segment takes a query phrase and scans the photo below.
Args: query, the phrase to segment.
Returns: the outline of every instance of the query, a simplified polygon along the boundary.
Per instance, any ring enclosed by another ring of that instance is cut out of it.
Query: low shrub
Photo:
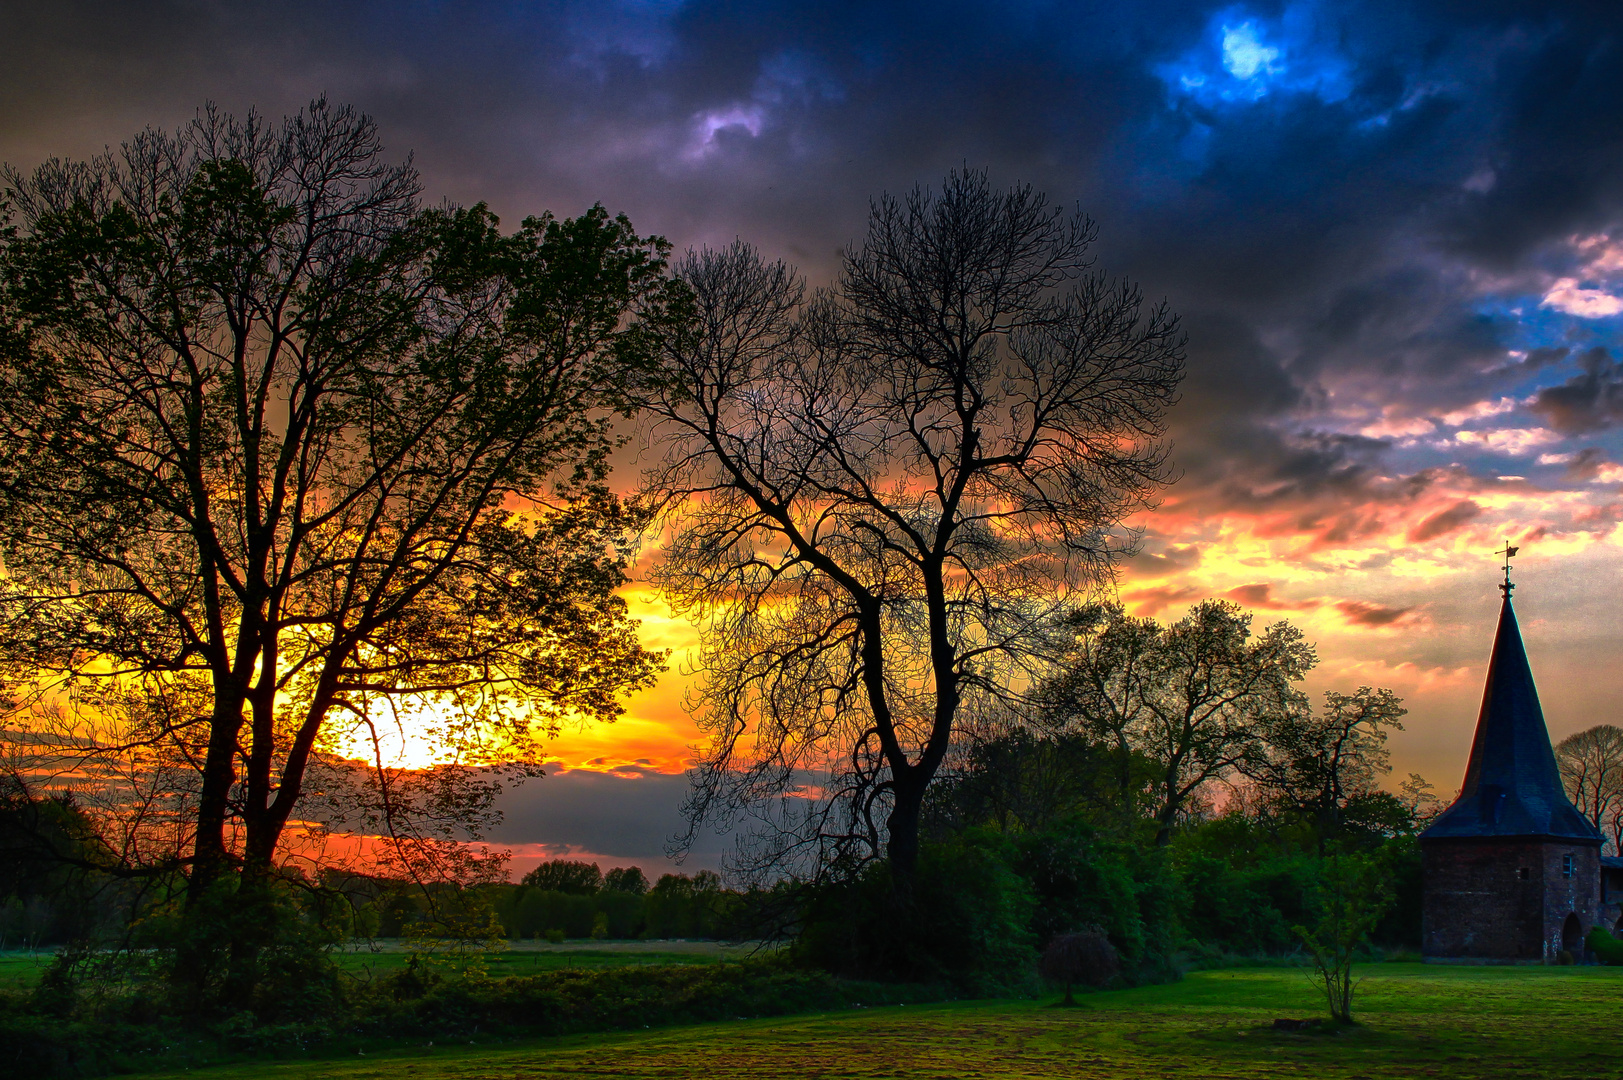
[[[1118,953],[1102,929],[1092,927],[1080,932],[1057,935],[1049,943],[1040,957],[1039,967],[1044,979],[1064,986],[1064,1004],[1073,1005],[1072,986],[1077,983],[1098,988],[1106,986],[1119,975],[1120,967]]]
[[[1587,951],[1595,955],[1602,964],[1609,966],[1623,966],[1623,940],[1619,940],[1603,927],[1596,926],[1589,932],[1585,943]]]
[[[528,976],[492,979],[476,966],[459,973],[435,964],[416,964],[368,984],[346,982],[344,1001],[322,1020],[296,1023],[263,1023],[247,1010],[208,1024],[180,1022],[174,1015],[151,1016],[146,1023],[130,1023],[105,1008],[95,1022],[39,1013],[26,995],[0,995],[0,1061],[7,1063],[7,1074],[45,1080],[206,1065],[243,1057],[264,1058],[332,1052],[399,1039],[540,1036],[632,1029],[942,999],[950,994],[947,987],[872,983],[839,979],[825,972],[803,969],[775,959],[700,965],[647,965],[593,970],[569,969]]]
[[[946,990],[915,986],[886,986],[838,979],[825,972],[806,970],[775,959],[706,965],[654,965],[593,970],[569,969],[523,977],[443,979],[425,987],[420,994],[397,994],[396,978],[382,980],[356,1007],[357,1029],[375,1035],[425,1034],[499,1034],[552,1035],[683,1024],[841,1008],[851,1005],[939,999]]]

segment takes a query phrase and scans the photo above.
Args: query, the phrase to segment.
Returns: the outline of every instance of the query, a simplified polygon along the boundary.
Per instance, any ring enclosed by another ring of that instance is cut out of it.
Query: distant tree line
[[[662,875],[651,885],[639,867],[613,868],[605,876],[596,864],[567,860],[542,862],[515,884],[489,884],[475,887],[464,901],[488,906],[503,937],[511,939],[706,939],[747,937],[749,931],[742,919],[744,897],[723,887],[722,879],[713,871]],[[360,910],[361,924],[382,937],[404,937],[416,922],[424,925],[430,933],[437,932],[435,913],[418,889],[396,886]]]

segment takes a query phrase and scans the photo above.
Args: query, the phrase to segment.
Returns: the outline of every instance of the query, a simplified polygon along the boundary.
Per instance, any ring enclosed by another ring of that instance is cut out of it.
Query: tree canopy
[[[124,799],[125,842],[109,845],[110,861],[185,870],[194,898],[222,876],[266,874],[290,823],[302,817],[369,827],[400,844],[450,834],[490,809],[490,792],[453,767],[417,776],[390,764],[379,747],[389,730],[427,731],[452,765],[534,764],[536,742],[565,718],[612,720],[626,691],[647,683],[659,667],[615,595],[639,522],[603,483],[626,372],[646,362],[666,323],[665,246],[597,207],[572,220],[539,215],[509,235],[483,206],[422,209],[411,165],[387,161],[372,120],[321,100],[279,124],[207,110],[178,132],[147,131],[99,158],[5,173],[11,219],[0,245],[0,546],[7,574],[0,597],[3,676],[34,704],[36,778],[43,746]],[[323,767],[353,745],[371,748],[370,772]]]
[[[1079,726],[1116,750],[1118,795],[1122,807],[1133,805],[1138,776],[1129,768],[1135,754],[1154,764],[1150,788],[1159,843],[1164,844],[1191,797],[1207,784],[1266,761],[1270,731],[1307,712],[1305,699],[1295,685],[1317,662],[1314,650],[1298,629],[1283,621],[1253,636],[1250,615],[1230,601],[1208,600],[1195,605],[1183,619],[1169,624],[1128,616],[1119,604],[1100,604],[1081,609],[1066,621],[1073,638],[1058,675],[1040,691],[1052,722]]]

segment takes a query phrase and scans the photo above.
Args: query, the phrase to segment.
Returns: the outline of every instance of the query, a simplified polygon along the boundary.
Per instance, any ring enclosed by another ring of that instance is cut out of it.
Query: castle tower
[[[1600,833],[1571,805],[1562,785],[1510,597],[1508,565],[1504,596],[1477,727],[1460,796],[1420,837],[1423,872],[1423,953],[1428,961],[1554,963],[1564,950],[1581,960],[1584,935],[1600,921]]]

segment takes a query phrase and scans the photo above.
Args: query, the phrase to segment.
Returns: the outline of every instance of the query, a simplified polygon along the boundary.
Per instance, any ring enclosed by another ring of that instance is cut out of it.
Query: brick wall
[[[1554,962],[1563,946],[1563,930],[1568,914],[1576,914],[1582,936],[1599,918],[1599,850],[1597,846],[1537,840],[1433,840],[1422,844],[1423,880],[1423,953],[1427,958],[1511,962]],[[1566,856],[1573,859],[1572,877],[1563,876]]]

